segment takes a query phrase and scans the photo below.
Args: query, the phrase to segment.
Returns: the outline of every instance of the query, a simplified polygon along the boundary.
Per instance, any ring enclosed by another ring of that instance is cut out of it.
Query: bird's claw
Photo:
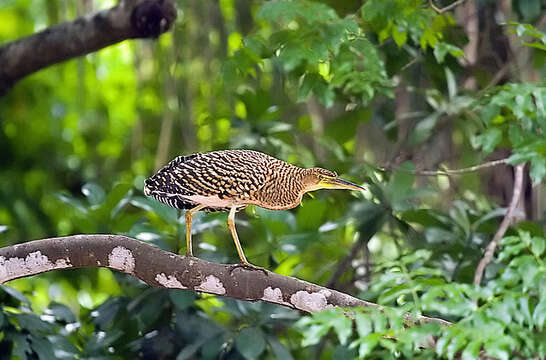
[[[268,275],[268,270],[262,267],[257,266],[247,262],[242,262],[240,263],[231,265],[230,268],[230,274],[237,268],[245,268],[249,270],[256,270],[261,271],[266,275]]]

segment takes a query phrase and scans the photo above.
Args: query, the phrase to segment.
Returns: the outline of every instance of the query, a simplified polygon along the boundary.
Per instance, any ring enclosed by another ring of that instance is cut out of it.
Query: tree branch
[[[82,55],[90,53],[127,39],[152,37],[156,37],[168,30],[176,18],[176,10],[171,0],[121,0],[115,7],[78,18],[72,21],[60,24],[2,46],[0,52],[0,95],[4,94],[18,81],[22,78],[45,67]]]
[[[480,285],[485,268],[492,260],[495,250],[508,228],[514,215],[514,213],[521,196],[523,180],[523,170],[526,163],[521,163],[515,166],[515,177],[512,198],[506,213],[499,227],[492,240],[487,247],[485,254],[478,265],[475,273],[474,282],[475,285]]]
[[[505,158],[503,159],[495,160],[491,161],[481,164],[466,168],[450,170],[449,169],[443,170],[409,170],[398,167],[393,168],[393,167],[388,168],[384,167],[377,168],[381,171],[390,171],[394,170],[413,174],[421,176],[433,176],[444,175],[448,176],[453,175],[458,175],[483,169],[500,165],[504,165],[508,163],[509,158]]]
[[[436,13],[441,14],[450,10],[460,5],[466,1],[467,0],[458,0],[451,4],[443,8],[439,8],[434,4],[433,0],[429,0],[429,4],[430,6]]]
[[[382,308],[380,305],[362,300],[341,292],[323,287],[294,278],[277,274],[266,270],[260,271],[244,268],[238,265],[228,265],[213,263],[197,258],[178,255],[160,249],[135,239],[119,235],[74,235],[72,236],[37,240],[6,247],[0,249],[0,284],[16,279],[54,270],[87,267],[105,267],[132,275],[152,286],[168,288],[193,290],[248,301],[265,301],[310,313],[334,307],[349,307],[364,306]],[[423,316],[416,318],[410,314],[405,314],[404,319],[408,323],[424,322],[434,322],[443,325],[451,325],[448,321]]]

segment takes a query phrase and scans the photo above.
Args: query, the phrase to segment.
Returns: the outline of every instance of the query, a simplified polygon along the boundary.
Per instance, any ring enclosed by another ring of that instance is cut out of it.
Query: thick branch
[[[0,250],[0,284],[15,279],[54,270],[87,267],[105,267],[130,274],[155,287],[161,287],[192,290],[249,301],[264,301],[307,312],[321,311],[333,307],[380,306],[370,302],[364,301],[343,293],[294,278],[273,273],[269,271],[252,270],[235,265],[227,265],[208,262],[197,258],[178,255],[165,251],[143,242],[120,235],[76,235],[64,237],[37,240],[2,248]],[[435,322],[446,326],[451,323],[441,319],[425,317],[414,318],[409,314],[404,317],[407,322]]]
[[[176,10],[171,0],[120,0],[119,4],[113,8],[84,16],[72,21],[57,25],[0,47],[0,95],[4,94],[20,79],[43,68],[62,61],[92,52],[127,39],[151,37],[156,37],[168,30],[176,18]]]
[[[515,177],[512,198],[505,215],[499,227],[492,240],[487,247],[485,254],[478,265],[475,273],[474,282],[475,285],[479,285],[481,282],[485,268],[492,260],[495,250],[508,228],[512,220],[522,192],[523,176],[523,170],[526,163],[521,163],[515,166]]]

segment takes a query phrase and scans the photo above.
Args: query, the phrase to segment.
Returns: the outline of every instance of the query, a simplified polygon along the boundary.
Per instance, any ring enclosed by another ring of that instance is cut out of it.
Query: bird
[[[144,182],[144,194],[174,208],[186,210],[186,255],[193,257],[191,233],[192,220],[195,213],[201,210],[207,212],[229,212],[227,221],[242,267],[263,269],[248,262],[241,246],[235,225],[235,214],[249,205],[253,205],[272,210],[285,210],[293,208],[300,204],[305,193],[321,189],[345,189],[361,191],[364,187],[339,178],[336,172],[317,167],[311,168],[301,168],[258,151],[238,149],[236,150],[221,150],[176,157]]]

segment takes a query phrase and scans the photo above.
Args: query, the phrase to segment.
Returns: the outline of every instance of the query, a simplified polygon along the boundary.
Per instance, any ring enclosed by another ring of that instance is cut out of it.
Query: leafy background
[[[348,318],[341,309],[307,316],[271,304],[242,302],[182,291],[152,289],[127,276],[104,269],[83,269],[51,273],[11,282],[0,291],[0,358],[221,358],[225,359],[356,358],[474,358],[486,354],[499,359],[546,357],[546,281],[543,178],[546,174],[546,111],[545,64],[544,0],[515,0],[511,2],[469,1],[452,12],[436,14],[425,1],[380,0],[356,1],[289,1],[211,0],[190,2],[179,0],[175,29],[154,41],[128,41],[39,72],[18,83],[0,102],[0,240],[2,245],[78,233],[117,233],[132,236],[173,252],[183,251],[184,216],[142,195],[143,180],[176,155],[227,148],[254,148],[303,167],[319,166],[337,171],[343,178],[368,185],[365,194],[319,191],[294,210],[278,212],[251,207],[238,215],[238,229],[249,260],[274,271],[329,286],[387,306],[385,313],[359,308]],[[0,2],[0,43],[5,43],[60,22],[113,5],[112,1],[91,0],[38,2],[7,0]],[[471,286],[476,266],[505,213],[513,184],[511,167],[501,167],[455,177],[414,175],[415,170],[465,167],[506,156],[512,164],[528,161],[523,202],[518,209],[519,222],[508,231],[480,287]],[[225,224],[226,214],[197,214],[194,224],[197,256],[223,264],[238,260]],[[459,10],[464,6],[476,6],[480,25],[475,60],[468,58],[469,37],[464,32],[470,18]],[[434,315],[455,323],[447,329],[433,324],[406,324],[402,313]],[[450,1],[437,1],[436,6],[449,6]]]

